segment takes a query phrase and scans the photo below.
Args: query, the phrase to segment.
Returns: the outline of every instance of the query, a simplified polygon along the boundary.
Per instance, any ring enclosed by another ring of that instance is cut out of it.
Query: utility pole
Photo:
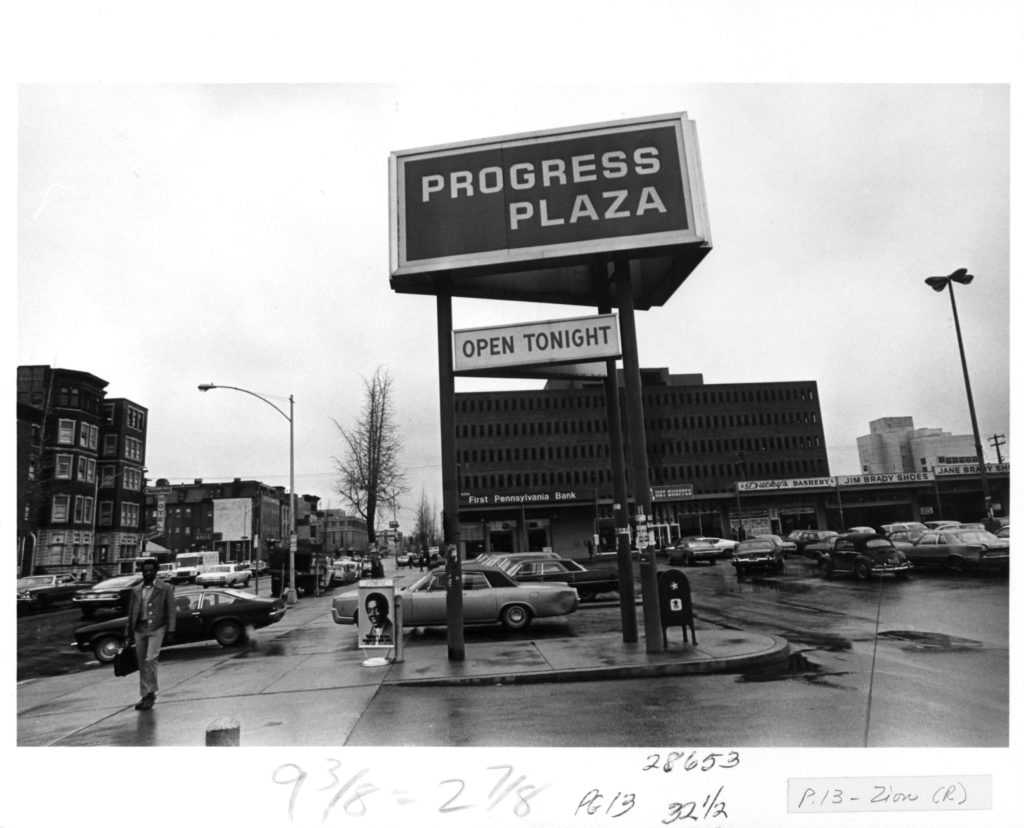
[[[1003,462],[1000,447],[1005,444],[1005,435],[1001,434],[994,434],[989,439],[989,443],[994,447],[997,454],[997,462],[1002,465]]]

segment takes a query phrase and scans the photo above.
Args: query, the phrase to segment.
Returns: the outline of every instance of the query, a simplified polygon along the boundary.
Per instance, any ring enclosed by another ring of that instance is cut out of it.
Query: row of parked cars
[[[943,569],[956,573],[970,571],[988,571],[1007,572],[1009,565],[1009,523],[1004,524],[994,533],[985,528],[984,524],[952,521],[937,521],[928,523],[908,522],[885,524],[877,531],[872,527],[855,527],[844,533],[814,530],[799,530],[790,536],[797,546],[797,553],[815,559],[825,577],[831,577],[837,573],[848,572],[864,580],[876,574],[892,573],[903,578],[912,568]]]

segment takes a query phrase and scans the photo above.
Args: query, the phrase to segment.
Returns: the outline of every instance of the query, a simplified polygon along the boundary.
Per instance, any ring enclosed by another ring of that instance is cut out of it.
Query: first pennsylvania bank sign
[[[433,293],[433,280],[443,273],[454,295],[595,304],[586,270],[595,253],[624,253],[646,263],[637,307],[663,302],[711,247],[694,124],[683,113],[392,153],[390,173],[391,211],[391,282],[395,291]]]

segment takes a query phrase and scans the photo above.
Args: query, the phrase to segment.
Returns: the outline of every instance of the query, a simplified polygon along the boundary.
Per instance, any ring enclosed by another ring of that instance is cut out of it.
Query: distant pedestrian
[[[158,659],[162,646],[173,642],[176,620],[176,612],[173,586],[163,579],[156,578],[158,567],[155,558],[142,561],[141,568],[143,582],[132,590],[125,630],[126,637],[134,637],[139,663],[140,687],[140,700],[134,707],[138,710],[148,710],[153,707],[158,687]]]

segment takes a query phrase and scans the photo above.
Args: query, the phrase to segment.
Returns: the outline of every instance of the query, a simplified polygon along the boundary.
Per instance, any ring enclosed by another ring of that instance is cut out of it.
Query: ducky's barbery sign
[[[628,254],[637,267],[633,303],[640,309],[664,303],[711,247],[694,123],[684,113],[511,136],[423,149],[392,152],[390,162],[391,218],[391,285],[397,292],[436,293],[440,277],[453,295],[594,305],[607,298],[603,286],[593,284],[591,269],[595,254]]]
[[[576,363],[616,358],[621,354],[616,317],[611,314],[493,327],[453,331],[454,369],[461,373],[486,372],[496,369],[542,364]]]

